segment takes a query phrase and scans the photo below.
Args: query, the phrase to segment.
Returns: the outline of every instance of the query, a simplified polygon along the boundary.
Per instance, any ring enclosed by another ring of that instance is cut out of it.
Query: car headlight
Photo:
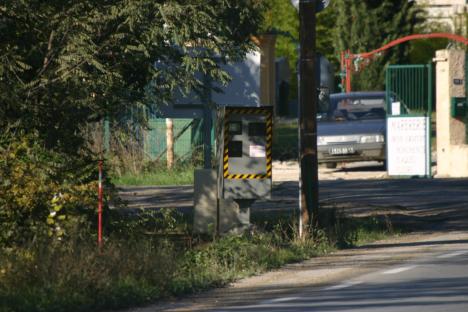
[[[383,143],[384,141],[384,136],[382,135],[366,135],[360,137],[360,143]]]
[[[326,141],[325,137],[321,136],[318,136],[317,139],[317,145],[320,146],[327,145],[327,139]]]

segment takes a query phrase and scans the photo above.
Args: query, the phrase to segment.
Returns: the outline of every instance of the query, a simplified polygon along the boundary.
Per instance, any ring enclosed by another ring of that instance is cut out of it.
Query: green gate
[[[401,115],[422,115],[431,117],[433,105],[433,96],[434,92],[432,63],[427,65],[392,65],[388,66],[386,74],[386,85],[387,111],[390,115],[392,111],[391,103],[396,102],[401,103]]]
[[[432,171],[432,143],[432,115],[434,92],[432,63],[427,65],[389,65],[386,72],[387,130],[387,169],[389,175],[398,176],[419,176],[432,177]]]

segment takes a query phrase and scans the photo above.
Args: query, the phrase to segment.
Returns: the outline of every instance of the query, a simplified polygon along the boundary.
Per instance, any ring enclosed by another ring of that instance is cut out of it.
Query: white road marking
[[[395,274],[410,270],[415,268],[417,266],[415,265],[411,266],[409,266],[401,267],[397,268],[382,272],[382,274]]]
[[[279,298],[268,300],[261,302],[261,304],[270,304],[284,302],[297,300],[302,298],[298,297],[282,297],[284,298]]]
[[[354,286],[363,283],[362,281],[351,281],[347,282],[340,284],[324,288],[324,290],[335,290],[342,289]]]
[[[463,255],[468,253],[468,250],[464,250],[466,251],[460,251],[454,252],[447,254],[440,255],[436,258],[442,259],[445,259],[454,257]]]

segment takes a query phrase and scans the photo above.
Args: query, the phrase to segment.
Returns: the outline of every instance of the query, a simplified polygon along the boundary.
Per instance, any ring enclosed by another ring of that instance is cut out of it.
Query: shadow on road
[[[356,247],[355,249],[368,249],[389,248],[405,247],[424,246],[444,245],[461,244],[467,244],[468,240],[452,240],[438,241],[434,241],[430,240],[432,241],[413,242],[407,243],[402,242],[393,244],[373,244],[360,247]]]
[[[360,172],[385,172],[386,170],[386,166],[382,164],[372,164],[372,165],[352,166],[351,167],[347,166],[342,167],[335,170],[332,172],[343,172],[347,173]]]

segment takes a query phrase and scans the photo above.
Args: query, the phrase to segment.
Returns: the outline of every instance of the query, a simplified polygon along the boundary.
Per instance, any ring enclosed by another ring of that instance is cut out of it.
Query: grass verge
[[[184,185],[193,184],[193,176],[194,168],[188,166],[186,167],[176,168],[172,170],[169,170],[165,168],[158,168],[147,172],[143,172],[139,174],[127,173],[120,176],[116,176],[111,178],[112,183],[116,185],[134,186],[151,185]]]
[[[297,159],[298,149],[298,129],[297,120],[292,120],[290,121],[284,121],[276,123],[275,124],[273,132],[273,148],[272,153],[273,159],[283,161],[288,160],[292,160]]]
[[[148,216],[129,222],[108,238],[102,250],[98,250],[94,243],[78,241],[36,243],[21,248],[3,249],[0,255],[0,311],[100,311],[106,309],[117,309],[152,303],[164,298],[197,292],[206,289],[225,285],[234,280],[280,267],[288,263],[297,262],[332,251],[339,247],[349,247],[358,242],[390,235],[390,229],[376,219],[349,220],[330,210],[327,221],[331,223],[327,230],[317,232],[315,238],[303,240],[297,239],[294,223],[288,215],[271,218],[253,217],[256,229],[240,236],[226,236],[219,239],[202,240],[182,233],[166,235],[172,229],[180,227],[171,214],[160,214],[157,220],[151,220]]]

